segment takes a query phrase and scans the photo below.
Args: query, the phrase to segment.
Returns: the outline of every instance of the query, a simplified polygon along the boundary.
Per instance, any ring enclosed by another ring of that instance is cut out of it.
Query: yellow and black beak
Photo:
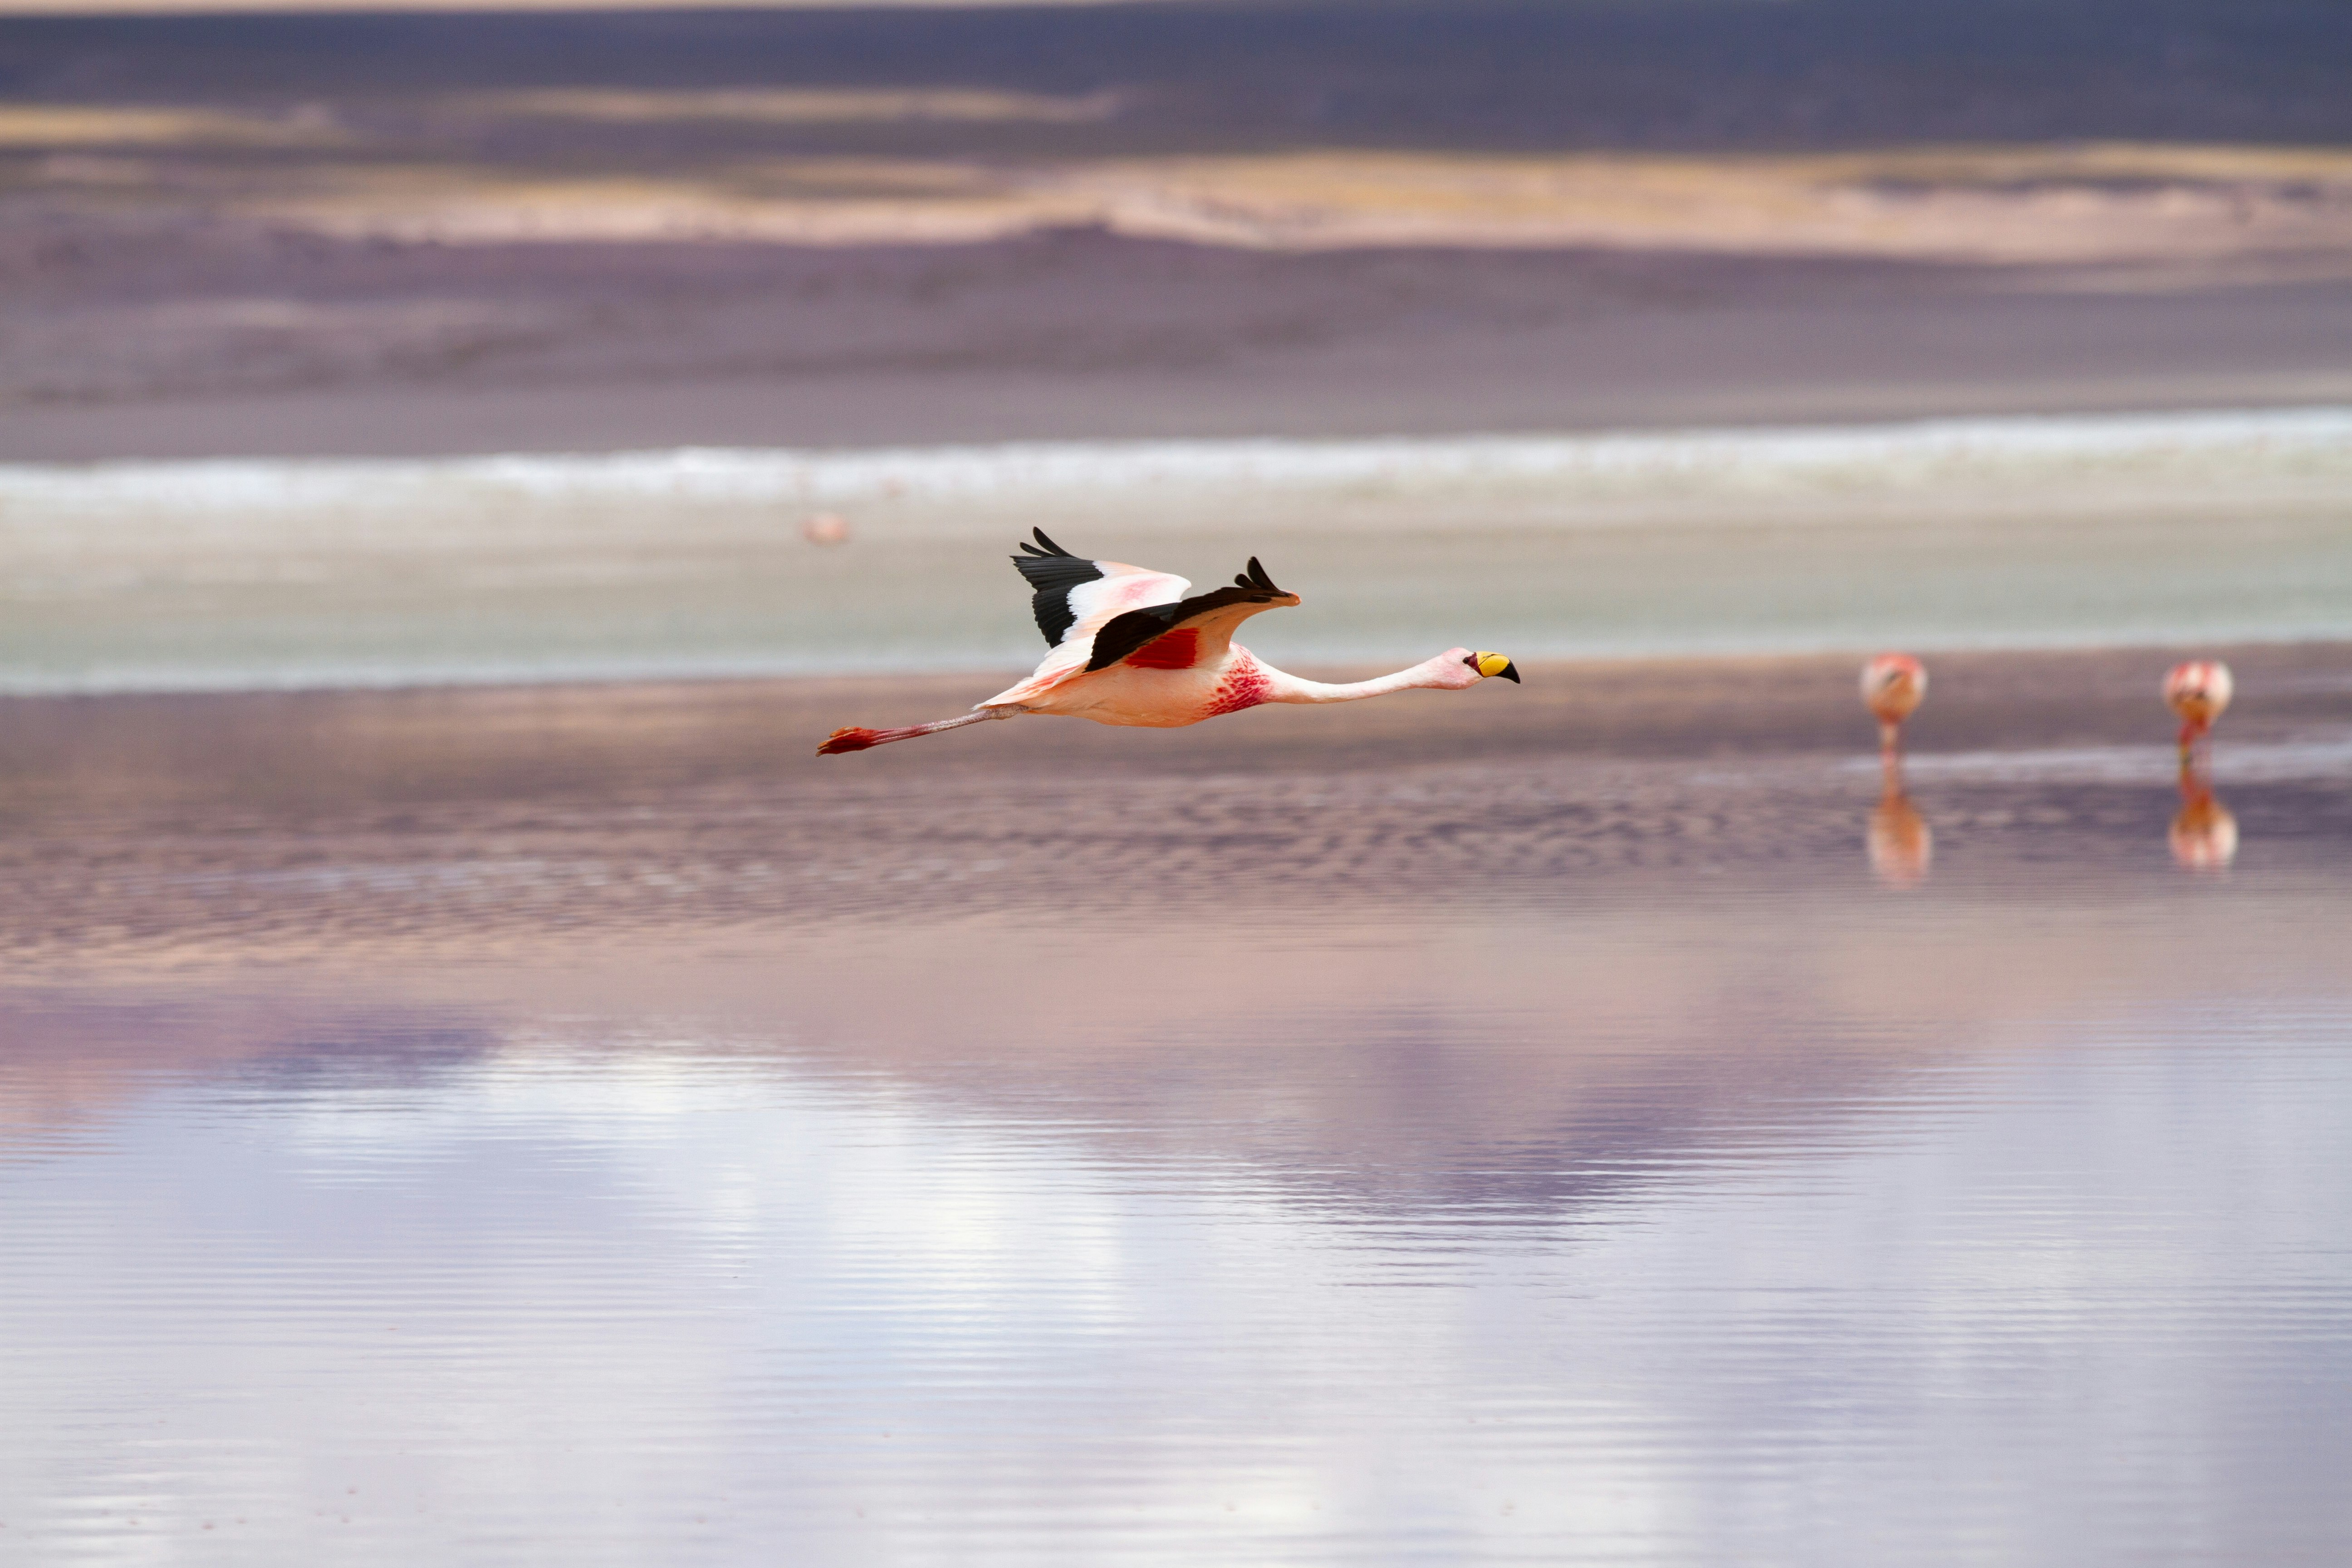
[[[1480,652],[1474,654],[1469,661],[1481,676],[1488,678],[1500,677],[1519,684],[1521,679],[1513,663],[1507,656],[1492,652]]]

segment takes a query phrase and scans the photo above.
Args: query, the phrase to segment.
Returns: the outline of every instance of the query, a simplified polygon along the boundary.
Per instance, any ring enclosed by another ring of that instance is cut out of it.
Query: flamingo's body
[[[1297,605],[1301,599],[1275,586],[1255,557],[1232,585],[1193,596],[1185,579],[1126,563],[1076,558],[1038,531],[1013,562],[1033,587],[1035,619],[1053,649],[1031,676],[958,718],[897,729],[845,728],[832,733],[818,754],[841,753],[992,720],[1034,714],[1079,717],[1108,724],[1167,728],[1184,726],[1267,702],[1312,703],[1345,701],[1416,688],[1458,690],[1496,675],[1517,682],[1517,669],[1506,656],[1456,647],[1396,674],[1363,682],[1332,686],[1295,677],[1264,663],[1231,638],[1243,621],[1267,609]]]

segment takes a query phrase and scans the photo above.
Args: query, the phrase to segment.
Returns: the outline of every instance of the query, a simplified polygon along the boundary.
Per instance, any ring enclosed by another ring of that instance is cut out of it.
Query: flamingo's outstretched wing
[[[1033,606],[1039,628],[1055,647],[1031,677],[979,706],[1016,704],[1035,697],[1087,669],[1095,636],[1108,623],[1138,608],[1180,603],[1192,586],[1186,579],[1123,563],[1084,560],[1064,550],[1040,530],[1033,530],[1036,543],[1022,543],[1023,553],[1012,559],[1034,589]]]
[[[1033,531],[1036,543],[1024,542],[1013,563],[1034,589],[1033,608],[1036,623],[1049,645],[1060,646],[1090,623],[1098,624],[1104,610],[1116,614],[1141,606],[1173,603],[1181,599],[1192,584],[1182,578],[1120,563],[1081,559],[1068,552],[1037,529]]]
[[[1234,584],[1176,602],[1130,609],[1108,620],[1093,636],[1087,668],[1094,671],[1124,660],[1150,668],[1187,668],[1197,663],[1223,660],[1234,633],[1243,621],[1267,609],[1298,605],[1300,598],[1276,586],[1256,558],[1251,557],[1246,574],[1236,574]]]

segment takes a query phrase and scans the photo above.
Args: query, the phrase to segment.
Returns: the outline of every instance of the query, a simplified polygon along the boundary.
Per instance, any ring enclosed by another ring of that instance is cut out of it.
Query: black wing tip
[[[1032,589],[1034,614],[1040,631],[1049,645],[1057,647],[1076,620],[1075,611],[1068,599],[1069,593],[1080,585],[1101,579],[1105,574],[1098,564],[1067,552],[1040,529],[1034,529],[1035,542],[1019,542],[1020,552],[1010,558]]]
[[[1258,558],[1253,556],[1249,559],[1247,571],[1234,577],[1234,585],[1243,588],[1261,591],[1279,595],[1284,593],[1273,582],[1263,567]]]

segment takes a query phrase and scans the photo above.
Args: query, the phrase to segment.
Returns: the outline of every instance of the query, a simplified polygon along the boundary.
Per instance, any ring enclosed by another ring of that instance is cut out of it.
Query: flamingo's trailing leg
[[[989,721],[1013,718],[1024,710],[1013,706],[984,707],[963,716],[914,726],[886,729],[846,727],[835,730],[818,749],[818,755],[843,753],[955,729]]]

